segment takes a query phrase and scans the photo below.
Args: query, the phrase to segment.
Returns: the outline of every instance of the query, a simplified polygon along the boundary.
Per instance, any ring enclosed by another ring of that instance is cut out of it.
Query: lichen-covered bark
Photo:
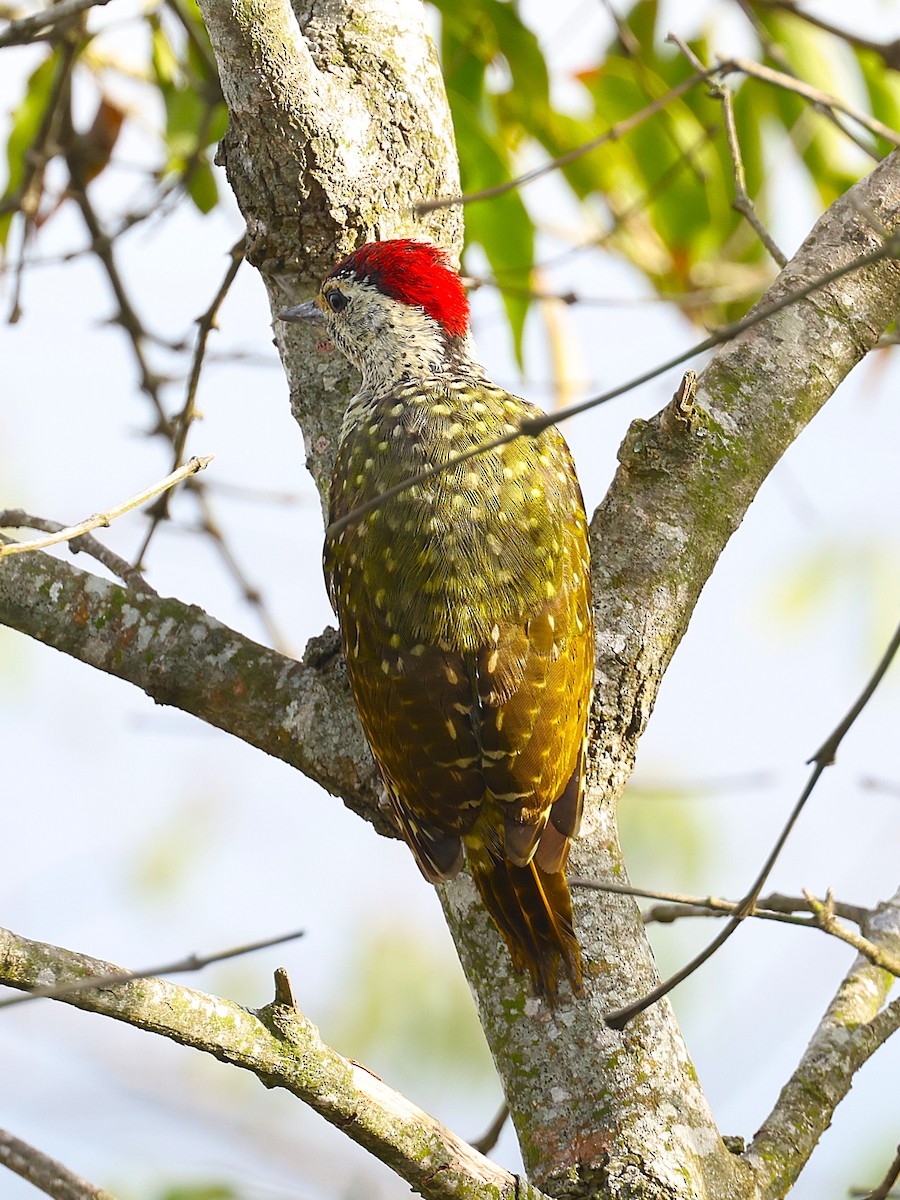
[[[248,225],[248,258],[262,273],[274,312],[313,295],[327,267],[362,241],[402,236],[431,237],[458,259],[463,244],[461,211],[446,208],[419,219],[412,214],[418,201],[459,192],[459,178],[452,126],[436,52],[423,30],[421,5],[415,0],[297,0],[292,9],[287,0],[199,0],[215,51],[231,123],[219,154]],[[335,436],[351,386],[353,370],[340,355],[315,355],[315,335],[301,326],[275,324],[290,387],[292,409],[303,430],[309,468],[325,497],[336,451]]]
[[[547,1200],[539,1191],[488,1160],[428,1114],[358,1064],[341,1056],[321,1041],[317,1028],[291,1003],[283,1002],[276,992],[276,1001],[256,1011],[156,977],[63,994],[62,1001],[112,1018],[210,1054],[224,1062],[254,1073],[265,1086],[286,1088],[401,1174],[416,1192],[430,1200]],[[0,982],[24,991],[76,983],[90,976],[122,975],[121,967],[21,937],[0,928]]]
[[[776,1105],[747,1150],[745,1160],[751,1164],[762,1185],[762,1196],[778,1200],[787,1194],[829,1122],[833,1112],[849,1090],[856,1071],[885,1040],[900,1027],[900,999],[882,1009],[895,980],[892,975],[859,956],[843,980],[792,1077],[784,1087]],[[876,908],[865,923],[865,936],[896,953],[900,953],[900,891]]]

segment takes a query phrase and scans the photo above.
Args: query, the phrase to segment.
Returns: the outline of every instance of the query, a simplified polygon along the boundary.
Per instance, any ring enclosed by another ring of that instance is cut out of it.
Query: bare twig
[[[204,491],[198,489],[197,498],[201,513],[201,530],[210,537],[221,558],[241,592],[245,602],[255,609],[274,647],[286,652],[287,642],[273,618],[260,591],[250,580],[242,568],[214,514]]]
[[[164,491],[176,485],[207,466],[214,456],[193,458],[181,468],[127,500],[104,512],[97,513],[73,526],[63,527],[45,537],[25,542],[10,542],[0,545],[0,558],[9,555],[45,549],[50,546],[71,541],[96,528],[109,526],[112,521],[152,499]]]
[[[132,304],[119,271],[113,249],[113,240],[104,230],[84,188],[77,185],[73,175],[71,193],[80,209],[91,239],[91,252],[96,255],[104,269],[118,305],[118,312],[113,319],[127,332],[139,371],[141,388],[151,401],[156,414],[157,431],[171,437],[171,424],[167,416],[160,394],[160,379],[150,366],[144,348],[147,333]]]
[[[660,98],[661,82],[657,74],[647,69],[639,40],[627,23],[616,10],[610,0],[600,0],[616,28],[616,33],[624,54],[632,61],[636,80],[650,99]],[[660,115],[665,132],[680,157],[690,166],[697,181],[702,185],[706,183],[706,176],[702,166],[695,161],[695,147],[685,149],[681,144],[678,124],[672,120],[671,115],[666,109]],[[703,70],[702,65],[695,69]]]
[[[36,988],[21,995],[0,999],[0,1008],[7,1008],[43,998],[54,999],[63,999],[79,992],[112,987],[138,980],[181,973],[196,972],[216,963],[247,955],[256,951],[284,944],[302,937],[305,932],[301,930],[256,941],[222,951],[202,956],[193,954],[169,964],[132,971],[123,970],[86,976],[50,986]]]
[[[863,1193],[855,1191],[851,1194],[862,1196],[862,1200],[886,1200],[893,1194],[891,1190],[900,1177],[900,1146],[898,1146],[897,1153],[882,1182],[872,1191]]]
[[[487,1155],[495,1146],[510,1115],[509,1105],[504,1101],[489,1127],[481,1137],[471,1142],[472,1147],[480,1153]]]
[[[859,955],[840,984],[800,1060],[743,1157],[751,1165],[759,1181],[761,1196],[786,1196],[820,1138],[832,1122],[835,1109],[850,1089],[855,1074],[900,1026],[900,1000],[885,1004],[894,980],[893,976]],[[900,891],[878,908],[871,918],[884,942],[900,949]]]
[[[744,917],[762,919],[820,930],[849,944],[878,967],[900,977],[900,957],[878,943],[847,928],[835,918],[842,917],[864,927],[873,912],[869,909],[836,901],[830,891],[824,904],[804,889],[804,898],[774,894],[758,900],[752,909],[743,913]],[[642,912],[643,923],[671,924],[682,918],[721,917],[740,912],[743,902],[726,900],[716,897],[699,897],[641,889],[627,885],[591,880],[576,876],[568,878],[570,885],[587,889],[666,901]],[[808,917],[794,915],[799,911],[810,913]]]
[[[569,882],[572,887],[657,900],[666,902],[647,910],[643,915],[644,923],[671,923],[683,917],[722,917],[734,912],[740,907],[740,901],[732,901],[712,896],[702,897],[641,888],[613,882],[595,880],[570,875]],[[819,927],[816,918],[796,916],[798,912],[815,913],[810,901],[804,898],[773,893],[768,896],[759,898],[747,916],[808,927]],[[835,901],[834,910],[837,915],[861,925],[871,913],[867,908]]]
[[[838,921],[835,901],[830,889],[824,902],[819,900],[809,891],[804,888],[804,893],[819,927],[825,932],[849,944],[878,967],[900,977],[900,956],[892,953],[888,949],[849,929]]]
[[[710,94],[722,104],[725,129],[732,166],[735,195],[731,206],[746,219],[762,242],[771,257],[783,268],[788,260],[759,218],[752,199],[747,191],[743,160],[735,121],[732,90],[725,85],[710,79]],[[697,71],[705,68],[686,42],[676,34],[669,33],[666,40],[677,46]]]
[[[3,203],[6,211],[18,211],[22,218],[21,240],[15,266],[12,302],[8,319],[12,325],[21,317],[21,300],[27,249],[41,203],[45,168],[56,152],[59,129],[65,123],[70,94],[71,73],[77,57],[78,48],[74,38],[68,38],[58,52],[58,64],[49,98],[36,135],[25,155],[25,167],[21,184],[17,191]]]
[[[900,71],[900,38],[888,43],[871,39],[850,30],[837,26],[817,15],[800,8],[793,0],[753,0],[762,7],[788,12],[804,22],[832,35],[850,45],[876,53],[882,58],[886,66]]]
[[[174,431],[172,469],[176,470],[180,466],[191,424],[196,414],[196,396],[210,332],[215,327],[218,312],[233,283],[244,257],[246,238],[242,237],[229,252],[230,262],[222,282],[207,310],[197,320],[198,333],[183,406],[171,423]],[[158,525],[169,516],[169,493],[163,493],[150,511],[150,524],[136,557],[136,563],[142,563]]]
[[[521,188],[541,177],[563,167],[609,142],[620,139],[702,81],[738,72],[800,95],[815,105],[828,110],[841,112],[866,129],[900,147],[900,134],[883,123],[836,97],[790,75],[739,57],[721,58],[715,67],[701,70],[628,118],[614,125],[597,137],[513,179],[475,192],[452,197],[441,197],[418,204],[413,211],[419,217],[441,208],[464,205],[496,197]]]
[[[783,47],[771,37],[764,24],[759,19],[754,11],[751,0],[736,0],[737,5],[744,13],[760,41],[767,57],[779,65],[787,76],[796,78],[796,74],[793,70]],[[826,105],[814,102],[813,109],[820,114],[867,155],[877,161],[880,157],[874,147],[845,124],[836,112]]]
[[[24,1141],[0,1128],[0,1166],[6,1167],[41,1191],[57,1200],[115,1200],[112,1194],[83,1180],[61,1163],[51,1158]]]
[[[898,625],[890,643],[862,693],[845,717],[808,761],[815,768],[756,879],[725,928],[703,951],[667,980],[656,987],[638,1001],[610,1012],[606,1017],[607,1026],[620,1030],[637,1015],[666,995],[707,961],[734,933],[755,905],[768,876],[808,799],[825,769],[834,763],[837,750],[844,737],[865,707],[891,663],[900,645],[900,625]]]
[[[618,140],[661,111],[696,85],[722,69],[720,65],[707,71],[700,72],[684,81],[628,118],[612,126],[601,135],[511,180],[471,193],[454,197],[441,197],[418,204],[413,211],[419,217],[438,209],[467,204],[496,197],[521,188],[541,177],[563,167],[609,142]]]
[[[156,592],[135,567],[89,534],[84,534],[69,542],[69,548],[73,554],[84,552],[103,564],[113,574],[133,590],[156,597]],[[34,528],[49,533],[57,533],[65,530],[65,526],[58,522],[33,515],[19,509],[15,510],[0,510],[0,528]]]
[[[61,2],[40,11],[11,22],[0,35],[0,48],[8,46],[20,45],[53,38],[58,34],[60,24],[94,7],[104,6],[110,0],[61,0]]]
[[[247,236],[242,236],[229,251],[229,264],[222,281],[208,308],[196,321],[198,329],[184,405],[173,421],[176,428],[173,469],[180,465],[189,429],[195,414],[196,396],[210,332],[215,328],[219,311],[235,279],[244,258]]]
[[[871,133],[881,137],[895,146],[900,146],[900,133],[873,117],[856,108],[840,98],[815,87],[791,75],[740,57],[720,59],[720,70],[723,75],[738,72],[799,95],[816,105],[841,112]]]

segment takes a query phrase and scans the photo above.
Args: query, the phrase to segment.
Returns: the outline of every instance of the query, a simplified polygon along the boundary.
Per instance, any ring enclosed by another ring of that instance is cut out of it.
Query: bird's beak
[[[305,322],[322,328],[326,326],[323,312],[314,299],[284,310],[276,314],[276,318],[283,321],[296,323]]]

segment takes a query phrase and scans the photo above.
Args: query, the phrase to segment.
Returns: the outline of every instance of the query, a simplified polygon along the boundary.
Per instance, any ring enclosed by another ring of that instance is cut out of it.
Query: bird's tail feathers
[[[571,898],[564,871],[547,872],[533,859],[527,866],[518,866],[490,854],[483,845],[476,848],[470,847],[468,856],[474,881],[488,911],[506,941],[515,969],[530,973],[534,992],[552,1003],[557,995],[561,974],[567,976],[575,994],[581,992],[583,983],[580,947],[574,932]]]

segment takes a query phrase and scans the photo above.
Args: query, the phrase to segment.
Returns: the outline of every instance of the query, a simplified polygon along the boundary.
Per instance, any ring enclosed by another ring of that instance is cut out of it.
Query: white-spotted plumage
[[[346,409],[332,490],[331,520],[350,520],[326,546],[326,576],[340,618],[350,681],[362,722],[401,827],[425,875],[434,882],[452,876],[467,857],[480,893],[509,947],[515,967],[529,970],[535,992],[553,999],[564,974],[576,991],[581,985],[581,964],[564,870],[570,839],[577,833],[583,790],[583,762],[593,658],[585,513],[568,450],[553,427],[456,464],[453,459],[541,415],[531,405],[489,382],[471,354],[465,297],[458,278],[435,247],[401,240],[364,246],[328,273],[316,302],[316,314],[334,345],[362,372],[361,386]],[[447,463],[446,469],[354,520],[353,511],[423,469]]]

